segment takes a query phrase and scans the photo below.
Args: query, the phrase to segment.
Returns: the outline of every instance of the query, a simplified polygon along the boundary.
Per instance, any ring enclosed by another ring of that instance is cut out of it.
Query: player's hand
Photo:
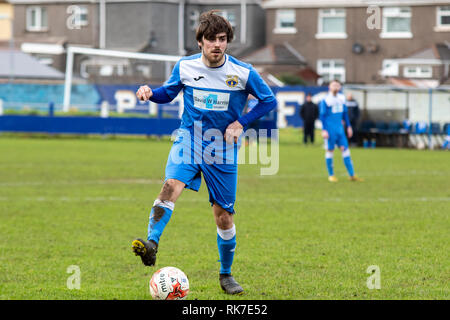
[[[348,127],[347,130],[348,139],[349,137],[350,139],[353,135],[353,132],[352,127]]]
[[[329,134],[327,130],[322,130],[322,135],[323,139],[328,139],[329,138]]]
[[[151,88],[146,85],[144,86],[140,86],[140,87],[136,93],[137,98],[141,101],[147,101],[152,97],[153,93],[151,89]]]
[[[242,134],[243,130],[243,126],[236,120],[227,127],[224,137],[226,142],[230,144],[237,143],[239,136]]]

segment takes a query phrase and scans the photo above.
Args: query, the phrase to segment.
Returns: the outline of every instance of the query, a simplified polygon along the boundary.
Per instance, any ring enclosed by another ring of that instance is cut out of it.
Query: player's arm
[[[268,113],[278,105],[275,97],[269,86],[267,85],[257,72],[252,68],[250,71],[249,77],[246,86],[246,90],[255,97],[257,98],[258,102],[256,106],[252,110],[235,121],[228,126],[225,132],[225,140],[229,143],[235,142],[235,144],[242,133],[244,127]]]
[[[167,103],[168,103],[173,100],[167,93],[164,87],[160,87],[154,90],[152,90],[149,86],[145,85],[146,86],[140,86],[140,87],[136,93],[136,95],[140,101],[147,101],[149,100],[153,102],[162,104]]]
[[[180,79],[180,74],[179,67],[180,61],[175,66],[169,79],[160,87],[154,90],[152,90],[149,86],[145,85],[140,87],[136,93],[136,95],[140,101],[147,101],[149,100],[153,102],[162,104],[171,102],[178,94],[183,87],[183,85]]]
[[[275,96],[270,88],[264,81],[258,73],[252,68],[250,71],[249,77],[246,86],[246,90],[255,97],[258,99],[258,103],[251,111],[244,115],[240,117],[237,121],[244,127],[249,124],[267,114],[277,106],[277,102]]]
[[[327,126],[326,122],[327,112],[327,105],[325,101],[326,100],[322,100],[319,105],[319,119],[321,120],[322,124],[322,136],[324,139],[328,139],[329,137],[328,129]]]
[[[353,136],[353,132],[349,118],[348,113],[348,109],[346,105],[344,103],[343,112],[343,119],[346,125],[347,129],[347,134],[349,138]]]

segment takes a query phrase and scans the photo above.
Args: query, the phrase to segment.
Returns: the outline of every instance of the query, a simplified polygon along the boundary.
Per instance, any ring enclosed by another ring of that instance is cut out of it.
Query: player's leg
[[[350,181],[363,181],[362,179],[355,175],[354,170],[353,162],[352,161],[347,139],[344,136],[343,139],[340,139],[339,144],[343,161],[348,173]]]
[[[221,265],[220,270],[220,274],[231,274],[231,266],[233,262],[235,247],[236,249],[236,230],[235,226],[233,222],[233,218],[232,214],[221,207],[215,202],[212,207],[217,227],[217,241]]]
[[[328,174],[328,180],[331,182],[337,182],[338,180],[334,175],[334,159],[333,161],[335,142],[333,135],[329,135],[328,139],[324,140],[326,152],[325,153],[326,166]]]
[[[153,266],[156,261],[156,255],[158,250],[159,240],[163,231],[170,219],[173,211],[176,199],[181,195],[181,193],[185,186],[183,182],[173,179],[167,179],[165,182],[157,199],[155,200],[151,210],[148,227],[147,241],[140,238],[136,239],[132,242],[132,249],[136,255],[139,255],[144,265],[149,266]]]
[[[445,149],[450,148],[450,136],[449,134],[446,138],[446,139],[442,146],[442,149]]]
[[[243,292],[243,288],[239,285],[231,274],[231,267],[233,263],[236,245],[236,228],[233,221],[234,205],[236,197],[237,183],[237,163],[233,164],[219,164],[201,165],[204,179],[208,188],[209,196],[209,200],[212,206],[217,228],[217,243],[220,260],[220,267],[219,278],[221,287],[227,294],[239,294]]]
[[[148,235],[147,240],[152,241],[158,244],[162,233],[165,227],[169,221],[173,212],[176,201],[181,194],[184,189],[186,185],[185,183],[176,179],[169,179],[165,181],[165,182],[158,197],[154,202],[150,215],[148,229]]]
[[[349,177],[353,177],[354,175],[354,170],[353,163],[351,159],[350,149],[348,147],[346,148],[345,146],[341,146],[340,148],[343,161],[348,173]]]
[[[239,285],[231,274],[231,267],[233,262],[236,245],[236,228],[233,221],[233,214],[224,209],[216,203],[213,203],[213,210],[217,228],[217,242],[221,267],[220,265],[219,279],[221,287],[227,294],[239,294],[243,292],[243,288]]]
[[[147,236],[147,240],[135,239],[132,244],[132,248],[136,255],[140,256],[144,265],[151,266],[155,264],[157,251],[160,238],[172,215],[176,201],[186,187],[198,191],[200,186],[201,180],[200,167],[192,162],[189,156],[186,160],[177,158],[180,153],[191,149],[190,139],[185,139],[182,144],[178,139],[174,143],[169,154],[165,172],[165,181],[160,193],[154,203],[150,213]]]
[[[156,256],[160,238],[164,230],[172,215],[176,201],[184,189],[185,183],[175,179],[167,179],[164,183],[158,198],[154,202],[150,215],[148,227],[147,241],[139,238],[132,241],[132,248],[135,254],[140,256],[144,265],[149,266],[153,266],[156,261]]]

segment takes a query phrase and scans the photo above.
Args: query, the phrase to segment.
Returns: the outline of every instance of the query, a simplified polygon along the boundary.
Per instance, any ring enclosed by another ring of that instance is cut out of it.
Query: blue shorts
[[[206,163],[198,160],[199,164],[192,161],[179,161],[180,150],[185,146],[182,141],[176,140],[171,148],[165,170],[165,181],[169,179],[176,179],[186,184],[185,188],[191,189],[195,191],[199,190],[201,183],[201,177],[202,173],[209,192],[209,200],[212,206],[215,203],[230,213],[235,213],[234,208],[234,204],[236,199],[237,181],[237,163],[228,164],[226,163]]]
[[[334,150],[336,144],[339,147],[344,147],[345,150],[349,147],[347,138],[344,132],[340,132],[332,133],[334,132],[329,132],[329,138],[325,140],[325,144],[326,150]]]

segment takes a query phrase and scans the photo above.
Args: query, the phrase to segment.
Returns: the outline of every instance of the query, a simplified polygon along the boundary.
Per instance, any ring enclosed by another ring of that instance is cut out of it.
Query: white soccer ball
[[[187,276],[180,269],[173,267],[165,267],[155,272],[150,280],[149,285],[150,293],[153,299],[158,300],[181,300],[185,298],[189,292],[189,282]]]

